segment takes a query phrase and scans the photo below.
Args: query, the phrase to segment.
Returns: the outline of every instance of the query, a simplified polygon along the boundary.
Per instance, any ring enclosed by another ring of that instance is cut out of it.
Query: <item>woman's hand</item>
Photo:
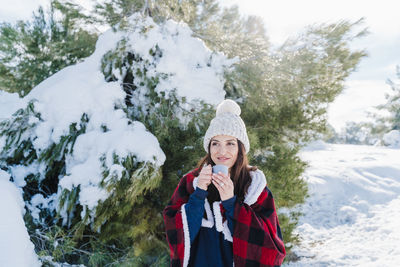
[[[198,177],[198,182],[197,186],[200,188],[204,190],[207,190],[209,185],[211,184],[212,174],[212,168],[210,164],[208,165],[203,167]]]
[[[221,200],[223,201],[232,198],[234,195],[234,188],[233,183],[229,176],[219,172],[218,174],[214,173],[212,175],[212,181],[215,186],[219,192]]]

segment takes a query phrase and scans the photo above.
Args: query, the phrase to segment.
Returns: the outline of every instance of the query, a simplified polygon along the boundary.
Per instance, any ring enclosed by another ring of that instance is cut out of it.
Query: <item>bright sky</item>
[[[365,27],[369,27],[370,35],[354,43],[354,48],[365,48],[370,56],[364,59],[359,66],[358,71],[352,74],[347,82],[347,88],[330,107],[329,121],[337,130],[344,126],[346,121],[360,121],[366,119],[365,111],[385,101],[384,94],[390,91],[390,87],[386,84],[386,80],[395,78],[395,67],[400,64],[400,20],[398,16],[400,8],[400,1],[396,0],[332,0],[328,1],[314,0],[272,0],[221,0],[222,5],[229,5],[236,4],[244,14],[258,15],[264,19],[267,33],[273,45],[280,45],[287,37],[294,36],[303,31],[306,25],[334,22],[343,19],[355,21],[363,17],[365,18]],[[18,19],[28,19],[39,4],[47,6],[48,0],[2,0],[2,7],[0,11],[0,21],[6,21],[13,22]],[[87,5],[89,1],[77,0]]]

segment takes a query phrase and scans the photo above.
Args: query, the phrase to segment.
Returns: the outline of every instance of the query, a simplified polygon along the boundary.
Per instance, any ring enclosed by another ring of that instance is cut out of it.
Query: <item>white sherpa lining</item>
[[[216,228],[218,232],[222,232],[224,236],[225,240],[232,242],[233,242],[232,234],[231,233],[228,226],[227,221],[227,219],[223,224],[222,221],[222,217],[220,205],[221,201],[219,201],[213,203],[213,208],[215,219]]]
[[[187,204],[183,204],[181,207],[181,214],[183,227],[184,235],[184,252],[183,267],[189,266],[188,265],[190,254],[190,243],[191,245],[189,231],[186,213],[185,206]]]
[[[195,177],[193,181],[193,183],[194,191],[197,187],[198,181],[198,177]]]
[[[267,184],[266,178],[261,170],[257,170],[255,171],[251,171],[250,174],[252,178],[252,181],[245,196],[244,203],[248,204],[246,205],[251,205],[255,203]]]
[[[233,242],[232,233],[231,233],[229,228],[228,225],[228,221],[226,220],[223,225],[224,225],[223,231],[224,237],[227,241]]]
[[[220,206],[221,201],[215,201],[213,204],[213,209],[215,218],[215,222],[216,228],[218,232],[222,232],[223,231],[222,216]]]
[[[202,217],[202,222],[201,226],[211,228],[214,226],[214,222],[212,214],[210,205],[207,199],[205,199],[205,204],[204,204],[207,217],[207,219],[203,218]]]

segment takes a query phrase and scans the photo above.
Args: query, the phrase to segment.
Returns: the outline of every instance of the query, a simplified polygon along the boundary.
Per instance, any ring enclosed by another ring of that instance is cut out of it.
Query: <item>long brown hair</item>
[[[244,201],[244,198],[251,183],[250,171],[254,171],[258,168],[254,166],[249,166],[247,157],[243,143],[239,140],[237,140],[238,146],[238,153],[237,158],[235,163],[232,167],[230,173],[230,177],[233,182],[234,188],[234,195],[236,195],[239,201]],[[212,160],[210,152],[210,142],[208,146],[208,152],[198,163],[197,169],[194,173],[195,177],[199,175],[204,165],[212,164],[210,165],[214,166],[215,164]],[[220,199],[219,193],[216,187],[211,183],[208,187],[208,194],[207,198],[210,204],[215,201],[219,201]]]

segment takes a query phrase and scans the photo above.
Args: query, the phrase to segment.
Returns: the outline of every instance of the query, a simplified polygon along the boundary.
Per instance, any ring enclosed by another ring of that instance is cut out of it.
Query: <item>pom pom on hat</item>
[[[242,142],[245,148],[246,153],[249,151],[250,147],[245,125],[243,121],[240,116],[241,112],[241,108],[235,101],[227,99],[221,102],[218,106],[216,112],[216,116],[210,123],[210,125],[205,135],[203,145],[206,152],[208,153],[208,147],[211,140],[214,136],[222,135],[226,135],[231,136],[236,138]]]
[[[217,107],[216,112],[216,116],[218,116],[222,114],[223,113],[232,113],[238,116],[240,116],[241,112],[241,108],[240,107],[237,103],[232,100],[227,99],[227,100],[222,101]]]

